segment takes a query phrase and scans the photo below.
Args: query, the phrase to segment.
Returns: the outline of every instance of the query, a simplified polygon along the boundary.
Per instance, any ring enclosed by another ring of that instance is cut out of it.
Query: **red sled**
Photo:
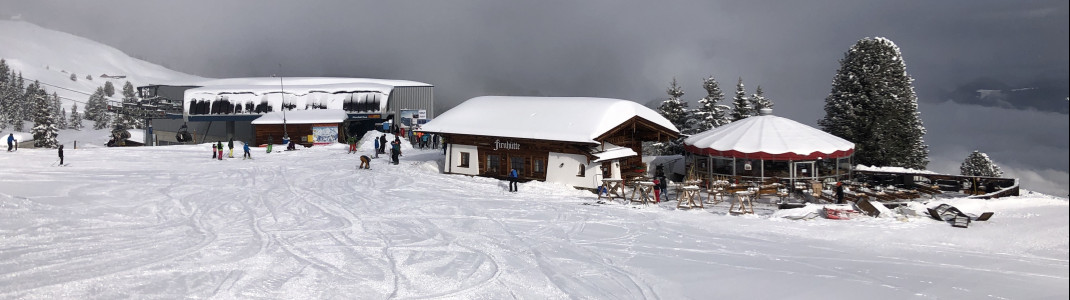
[[[855,216],[862,214],[857,211],[849,209],[839,209],[823,208],[824,215],[827,219],[844,220],[848,220]]]

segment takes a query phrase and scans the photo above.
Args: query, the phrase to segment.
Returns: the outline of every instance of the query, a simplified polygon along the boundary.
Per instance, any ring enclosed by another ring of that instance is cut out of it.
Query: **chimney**
[[[759,115],[761,116],[772,115],[772,109],[770,108],[763,108],[759,110]]]

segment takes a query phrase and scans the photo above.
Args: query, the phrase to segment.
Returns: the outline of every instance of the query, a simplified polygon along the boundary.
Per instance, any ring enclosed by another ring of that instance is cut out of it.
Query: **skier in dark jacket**
[[[399,157],[401,153],[400,146],[400,142],[399,140],[395,140],[395,141],[391,143],[391,155],[392,163],[396,165],[400,164],[399,163]]]
[[[64,165],[64,159],[63,150],[64,146],[62,144],[58,147],[59,165]]]
[[[230,138],[228,142],[228,147],[229,151],[228,154],[228,158],[234,158],[233,153],[234,145],[233,138]]]
[[[216,159],[218,149],[217,148],[215,144],[211,144],[212,159]]]
[[[386,134],[384,134],[379,138],[380,144],[380,148],[378,149],[380,154],[386,154],[385,149],[387,146],[387,141]]]
[[[843,183],[841,182],[837,182],[835,188],[836,204],[842,204],[844,201],[844,190]]]
[[[222,160],[223,156],[223,145],[221,141],[219,141],[218,140],[216,150],[217,148],[218,157],[217,155],[218,160]]]
[[[8,147],[7,151],[9,152],[13,151],[12,150],[16,140],[15,139],[13,136],[13,133],[9,133],[9,135],[7,139],[7,143]]]
[[[244,152],[243,156],[243,160],[246,159],[252,159],[251,157],[250,148],[248,143],[242,143],[244,144],[243,147]]]

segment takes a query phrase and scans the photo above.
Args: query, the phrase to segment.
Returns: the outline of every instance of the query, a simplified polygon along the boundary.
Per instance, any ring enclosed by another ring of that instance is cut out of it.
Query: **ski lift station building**
[[[285,136],[305,146],[321,143],[342,142],[350,135],[359,136],[388,122],[403,127],[424,123],[435,117],[433,85],[425,83],[405,80],[321,77],[261,77],[217,79],[189,84],[141,86],[138,90],[142,98],[158,105],[174,107],[164,117],[151,120],[155,135],[160,143],[177,142],[174,135],[182,125],[187,125],[190,132],[194,134],[194,143],[233,139],[259,145],[267,143],[270,136],[276,144]]]

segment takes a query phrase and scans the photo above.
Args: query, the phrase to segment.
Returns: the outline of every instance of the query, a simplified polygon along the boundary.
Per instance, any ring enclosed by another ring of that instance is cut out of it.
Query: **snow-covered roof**
[[[932,171],[926,170],[922,170],[914,169],[899,167],[883,167],[862,165],[860,164],[854,167],[854,170],[861,171],[885,172],[900,173],[928,174],[939,174]]]
[[[384,94],[389,94],[395,86],[376,83],[341,83],[319,84],[285,84],[281,86],[276,78],[274,84],[263,85],[247,84],[208,85],[196,88],[186,90],[184,98],[201,98],[214,99],[216,95],[233,94],[248,94],[252,96],[260,96],[271,93],[278,93],[283,90],[287,94],[301,96],[316,92],[331,94],[341,92],[376,92]]]
[[[470,99],[440,115],[421,127],[421,131],[475,135],[589,143],[599,143],[594,139],[610,130],[635,117],[641,118],[675,133],[679,132],[673,124],[656,112],[633,101],[617,99],[578,97],[530,97],[508,96],[484,96]]]
[[[294,110],[285,112],[286,124],[304,124],[327,123],[339,123],[345,120],[348,116],[345,111],[329,109],[327,110],[318,109],[316,110]],[[283,112],[270,112],[252,121],[252,125],[283,124]]]
[[[779,160],[810,160],[814,159],[843,157],[851,155],[854,150],[854,144],[848,141],[817,129],[786,118],[775,116],[768,112],[768,114],[751,117],[694,135],[683,140],[688,152],[718,156]]]
[[[286,101],[299,109],[303,109],[307,106],[313,105],[328,109],[343,109],[346,102],[351,100],[378,104],[367,107],[369,113],[376,113],[386,109],[387,99],[395,87],[433,87],[426,83],[404,80],[357,78],[315,77],[286,77],[282,78],[274,77],[257,77],[255,78],[232,78],[207,80],[189,83],[198,87],[185,90],[183,98],[184,112],[190,114],[191,101],[199,100],[214,101],[224,98],[232,104],[244,105],[250,103],[254,104],[265,103],[273,107],[281,107],[283,102],[280,92],[285,92]]]
[[[426,83],[406,80],[361,78],[325,77],[283,77],[282,81],[288,90],[289,86],[316,85],[362,84],[381,85],[394,87],[403,86],[418,86],[429,87],[434,85]],[[280,82],[280,77],[250,77],[248,78],[234,78],[214,79],[195,82],[188,85],[194,85],[206,87],[217,86],[278,86]]]
[[[604,150],[606,151],[596,152],[591,153],[598,158],[592,162],[595,163],[621,158],[634,156],[639,155],[633,149],[625,147],[616,147],[614,148]]]

